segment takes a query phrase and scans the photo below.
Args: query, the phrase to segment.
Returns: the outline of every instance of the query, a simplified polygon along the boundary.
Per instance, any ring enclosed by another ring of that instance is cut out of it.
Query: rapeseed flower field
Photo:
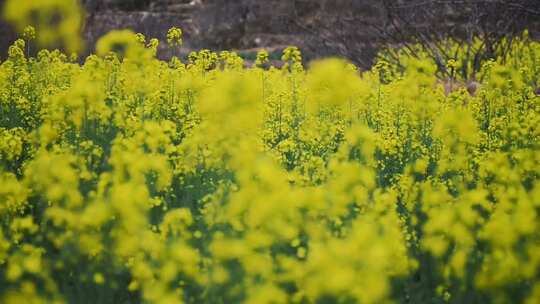
[[[63,0],[9,2],[5,13],[24,33],[9,49],[9,57],[0,64],[0,303],[252,303],[540,303],[540,98],[539,94],[540,44],[524,36],[512,46],[509,57],[486,61],[478,75],[478,88],[472,93],[455,78],[456,87],[448,92],[437,78],[438,67],[426,57],[403,56],[400,67],[381,58],[370,71],[361,71],[343,59],[324,59],[304,67],[301,51],[291,46],[284,51],[280,68],[269,65],[267,52],[261,51],[252,67],[234,52],[195,51],[186,59],[157,60],[155,54],[160,42],[126,30],[110,32],[97,43],[96,54],[79,61],[76,56],[43,49],[34,57],[27,56],[30,43],[60,43],[73,52],[82,46],[75,30],[80,10]],[[177,48],[183,42],[181,29],[172,28],[165,43]],[[467,63],[458,58],[447,65],[457,69]],[[69,18],[52,21],[58,9]],[[26,25],[37,20],[38,30]]]

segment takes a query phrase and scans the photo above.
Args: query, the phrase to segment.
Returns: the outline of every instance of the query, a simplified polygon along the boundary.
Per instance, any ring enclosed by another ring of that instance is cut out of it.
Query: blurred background
[[[480,37],[483,43],[480,53],[470,55],[482,58],[492,56],[494,52],[502,52],[498,45],[502,38],[511,39],[528,28],[531,37],[536,40],[540,35],[540,0],[472,0],[462,1],[412,0],[80,0],[86,9],[84,25],[81,34],[86,42],[86,53],[92,52],[96,40],[102,35],[113,29],[129,28],[150,38],[155,37],[162,41],[158,55],[165,59],[172,54],[164,42],[167,30],[174,25],[184,30],[184,45],[180,51],[184,55],[193,50],[205,48],[215,50],[235,50],[246,60],[253,60],[258,49],[263,48],[269,50],[271,59],[278,59],[283,48],[289,45],[299,46],[307,60],[320,57],[333,56],[345,57],[362,67],[369,67],[379,50],[386,46],[404,46],[418,44],[424,45],[430,54],[442,62],[449,57],[440,41],[449,37],[465,43],[470,42],[475,37]],[[0,20],[0,57],[5,58],[7,47],[18,37],[9,25]],[[1,7],[6,0],[0,0]]]

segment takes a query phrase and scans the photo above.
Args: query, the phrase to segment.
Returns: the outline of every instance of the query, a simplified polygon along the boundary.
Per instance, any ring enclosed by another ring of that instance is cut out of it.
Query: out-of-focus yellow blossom
[[[339,59],[327,59],[312,63],[308,75],[307,85],[310,87],[310,91],[314,96],[311,102],[315,103],[319,106],[337,106],[346,105],[354,96],[355,92],[359,85],[360,79],[356,71],[350,67],[350,64],[343,60]]]
[[[82,41],[80,37],[80,30],[83,20],[83,14],[79,1],[75,0],[51,0],[29,1],[20,2],[20,1],[9,0],[4,5],[4,15],[7,20],[15,24],[19,31],[23,32],[30,25],[34,27],[40,33],[37,37],[38,42],[44,46],[64,46],[69,52],[76,52],[80,50],[82,46]],[[31,32],[26,31],[27,35]]]
[[[120,59],[126,58],[135,61],[144,61],[151,54],[139,43],[140,39],[130,30],[118,30],[116,31],[112,31],[100,38],[96,45],[96,53],[101,56],[104,56],[111,53],[116,54]]]

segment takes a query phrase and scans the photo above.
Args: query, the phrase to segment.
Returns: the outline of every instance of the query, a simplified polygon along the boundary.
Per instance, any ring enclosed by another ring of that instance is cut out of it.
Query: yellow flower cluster
[[[171,46],[181,46],[183,43],[182,37],[183,33],[182,30],[176,27],[172,27],[174,28],[169,29],[167,33],[167,43]]]
[[[539,83],[540,43],[524,40],[514,44],[512,61],[495,60],[482,67],[483,83],[474,95],[461,88],[446,95],[435,76],[437,67],[422,56],[401,58],[402,68],[380,60],[372,70],[362,72],[342,59],[326,59],[304,68],[298,48],[286,48],[281,69],[270,65],[267,52],[260,52],[251,68],[234,52],[215,53],[207,50],[191,53],[186,62],[174,57],[169,63],[155,58],[158,41],[124,30],[105,35],[97,44],[97,52],[79,65],[60,52],[43,50],[34,58],[25,57],[25,41],[19,40],[10,48],[10,56],[0,66],[0,303],[259,303],[539,303],[540,295],[540,99],[535,92]],[[69,1],[29,1],[24,10],[33,10],[36,3],[59,10]],[[168,43],[181,44],[181,30],[171,29]],[[38,28],[37,39],[45,32]]]
[[[5,18],[15,24],[20,33],[24,33],[24,37],[33,39],[36,36],[34,28],[38,31],[37,39],[40,44],[44,46],[64,47],[71,52],[76,52],[80,50],[82,46],[82,41],[80,38],[80,30],[83,20],[83,13],[79,0],[50,0],[26,1],[8,0],[4,5],[3,9],[3,14]]]

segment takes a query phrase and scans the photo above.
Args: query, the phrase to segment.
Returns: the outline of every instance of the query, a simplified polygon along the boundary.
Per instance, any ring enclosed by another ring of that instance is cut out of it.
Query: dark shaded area
[[[12,26],[11,26],[1,18],[3,14],[3,12],[2,8],[4,4],[5,0],[0,0],[0,54],[0,58],[4,58],[7,54],[7,49],[10,44],[17,38],[15,31]]]
[[[159,54],[165,58],[171,55],[164,42],[167,29],[174,25],[184,29],[186,43],[180,53],[185,54],[192,50],[202,48],[239,50],[248,57],[260,47],[278,52],[287,45],[299,45],[307,59],[334,55],[346,57],[363,67],[369,66],[381,46],[391,45],[396,46],[419,42],[431,49],[434,56],[441,56],[441,50],[432,42],[450,36],[465,42],[475,36],[479,36],[486,40],[486,57],[501,37],[512,36],[528,27],[533,37],[537,37],[540,29],[540,0],[470,0],[464,1],[418,0],[196,0],[81,0],[87,9],[86,23],[83,33],[90,51],[95,42],[100,36],[113,29],[130,28],[149,37],[157,37],[162,43]],[[7,47],[15,37],[12,31],[3,22],[0,26],[0,48],[4,57]]]

